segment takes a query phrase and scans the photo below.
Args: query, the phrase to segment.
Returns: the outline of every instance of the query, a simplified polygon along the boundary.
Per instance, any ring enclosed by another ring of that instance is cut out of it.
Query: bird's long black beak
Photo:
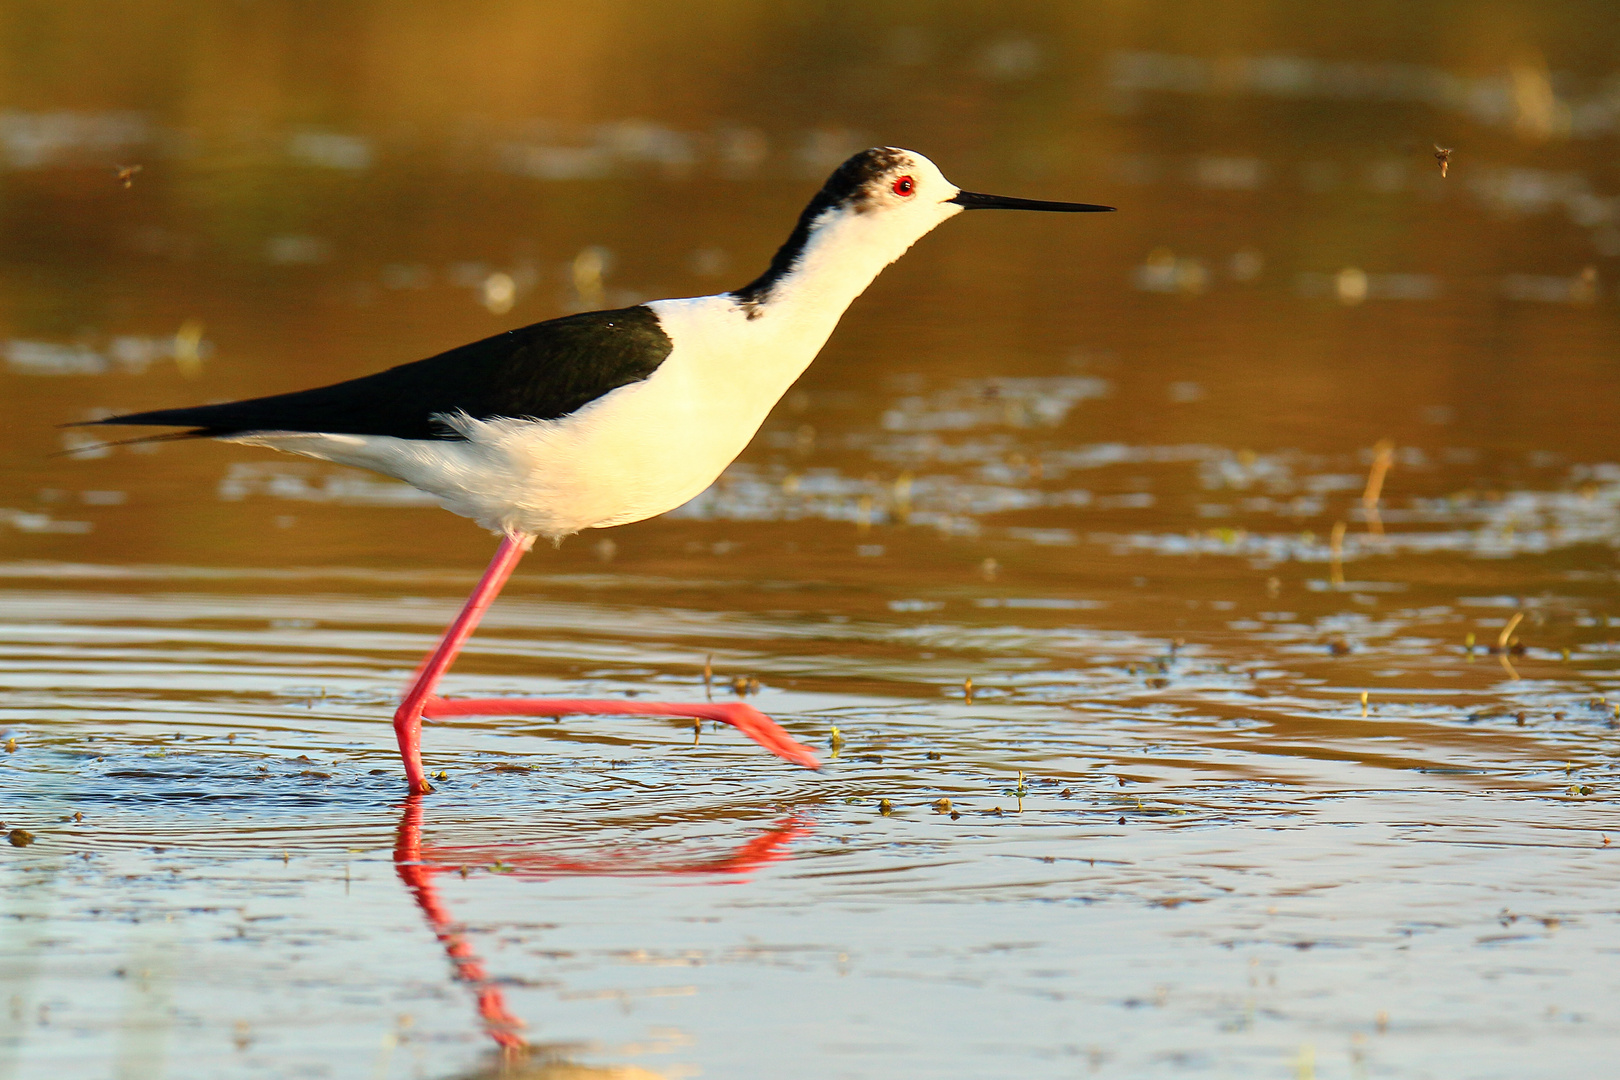
[[[1061,212],[1114,212],[1114,207],[1095,204],[1060,202],[1027,199],[978,193],[963,190],[947,201],[971,209],[1004,209]]]

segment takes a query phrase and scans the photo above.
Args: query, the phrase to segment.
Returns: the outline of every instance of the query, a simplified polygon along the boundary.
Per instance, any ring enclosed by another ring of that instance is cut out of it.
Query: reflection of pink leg
[[[455,978],[474,988],[478,1012],[488,1035],[507,1053],[523,1050],[527,1044],[516,1032],[525,1024],[507,1010],[502,992],[492,981],[482,962],[440,898],[432,876],[446,867],[431,866],[422,861],[421,846],[422,814],[419,797],[410,796],[397,832],[394,857],[397,874],[412,894],[454,967]]]
[[[815,756],[763,713],[744,703],[673,704],[646,702],[564,699],[554,700],[493,699],[451,702],[431,694],[533,540],[529,537],[516,538],[504,537],[491,563],[455,621],[448,628],[438,648],[425,663],[395,713],[394,724],[411,792],[418,794],[432,792],[422,768],[420,753],[420,730],[422,717],[591,714],[666,715],[699,718],[730,724],[771,752],[810,769],[820,768]]]
[[[410,892],[452,964],[455,979],[474,989],[477,1010],[486,1034],[500,1046],[509,1064],[528,1047],[518,1032],[526,1025],[509,1011],[500,988],[477,955],[463,925],[456,923],[436,884],[434,875],[460,868],[464,878],[468,864],[502,863],[521,877],[545,878],[560,875],[745,875],[788,855],[788,845],[808,832],[798,816],[788,817],[729,853],[717,857],[702,853],[683,861],[668,861],[666,853],[606,852],[589,861],[547,854],[543,849],[508,845],[432,848],[423,844],[423,799],[414,795],[407,797],[396,833],[394,860],[397,875]]]

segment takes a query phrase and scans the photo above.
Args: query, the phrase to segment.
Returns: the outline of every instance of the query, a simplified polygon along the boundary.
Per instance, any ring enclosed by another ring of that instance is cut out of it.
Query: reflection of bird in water
[[[776,403],[816,356],[852,300],[919,238],[964,209],[997,208],[1071,212],[1112,209],[1096,205],[1026,200],[961,191],[924,156],[894,148],[874,148],[855,155],[839,167],[810,202],[764,274],[733,292],[568,316],[517,329],[437,356],[331,386],[232,403],[151,411],[98,421],[107,424],[183,426],[190,429],[157,439],[207,437],[280,449],[380,472],[412,484],[503,537],[489,568],[404,697],[394,719],[410,791],[431,792],[420,761],[419,734],[423,716],[595,713],[694,716],[730,723],[779,756],[814,769],[814,755],[763,714],[743,703],[683,705],[617,701],[445,701],[432,690],[533,541],[642,520],[671,510],[701,493],[746,446]]]
[[[562,876],[741,876],[787,856],[789,843],[806,833],[798,819],[790,817],[726,854],[675,861],[666,858],[650,859],[621,853],[582,859],[503,845],[429,847],[422,844],[423,810],[420,797],[412,796],[406,801],[396,835],[394,862],[397,875],[412,895],[454,967],[454,978],[472,989],[485,1032],[499,1046],[499,1058],[494,1068],[464,1075],[459,1080],[492,1077],[537,1080],[660,1080],[660,1074],[625,1066],[598,1068],[537,1056],[518,1032],[526,1025],[507,1009],[503,994],[440,895],[434,879],[438,874],[498,864],[506,875],[522,878],[548,878]]]

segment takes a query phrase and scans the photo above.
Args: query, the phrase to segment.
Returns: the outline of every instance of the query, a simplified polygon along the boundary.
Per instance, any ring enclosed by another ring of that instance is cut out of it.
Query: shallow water
[[[0,392],[11,407],[0,485],[0,897],[0,1078],[105,1077],[1514,1077],[1600,1072],[1619,1050],[1620,832],[1611,809],[1620,773],[1620,457],[1614,450],[1617,213],[1607,15],[1595,5],[1313,17],[1231,4],[1208,41],[1183,17],[1024,5],[993,33],[972,10],[731,5],[731,18],[416,4],[326,23],[291,5],[201,15],[179,38],[154,8],[14,21],[0,41],[32,65],[0,109]],[[770,758],[732,731],[649,717],[499,718],[427,726],[423,743],[437,793],[406,801],[388,719],[398,691],[472,585],[494,542],[401,484],[241,447],[163,444],[84,451],[85,433],[52,425],[118,411],[252,395],[351,376],[593,303],[708,292],[751,278],[822,174],[849,149],[879,141],[917,146],[966,187],[1119,204],[1122,213],[1076,220],[984,215],[948,224],[879,280],[735,467],[679,512],[530,555],[445,683],[447,694],[750,699],[824,757],[818,774]],[[1457,146],[1443,181],[1428,146]]]

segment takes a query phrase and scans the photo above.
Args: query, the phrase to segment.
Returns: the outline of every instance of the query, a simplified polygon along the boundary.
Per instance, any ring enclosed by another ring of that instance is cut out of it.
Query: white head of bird
[[[948,219],[968,209],[1013,209],[1067,212],[1109,211],[1111,206],[1021,199],[966,191],[951,183],[933,162],[917,152],[882,146],[858,153],[840,166],[804,210],[795,229],[761,278],[734,293],[748,308],[752,318],[764,313],[761,309],[779,300],[808,301],[814,307],[835,306],[839,311],[863,291],[882,269],[900,257],[914,242]]]

